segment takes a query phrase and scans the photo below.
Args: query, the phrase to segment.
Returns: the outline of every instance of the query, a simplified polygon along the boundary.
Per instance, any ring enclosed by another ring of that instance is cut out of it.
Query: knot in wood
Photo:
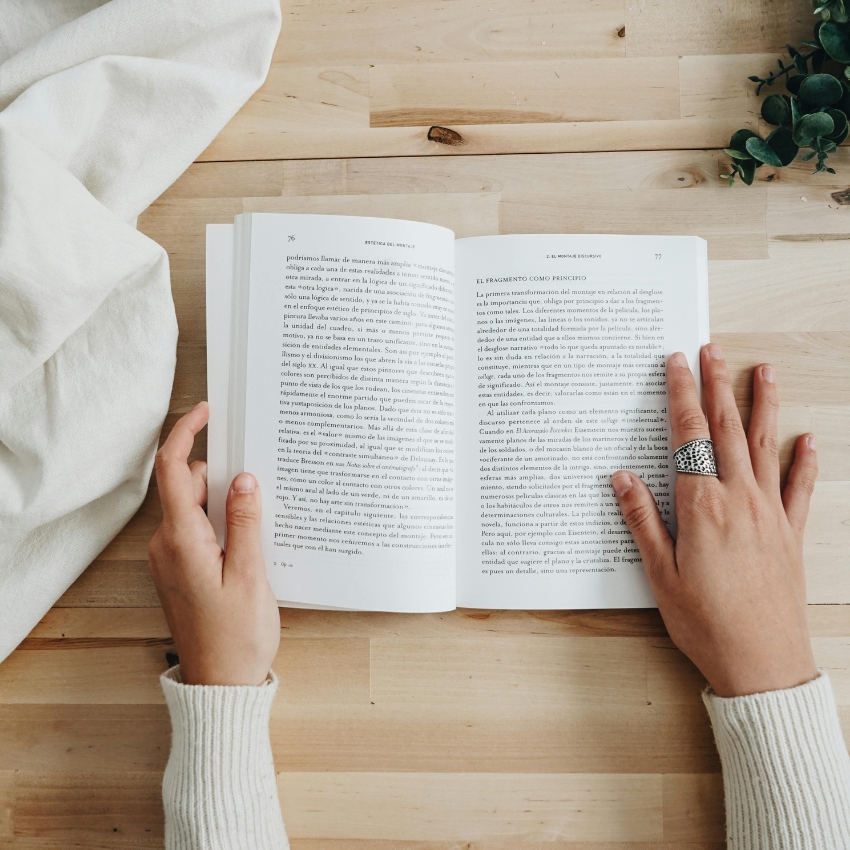
[[[463,137],[455,131],[448,128],[437,126],[433,126],[428,130],[427,138],[432,141],[452,146],[458,146],[464,144]]]

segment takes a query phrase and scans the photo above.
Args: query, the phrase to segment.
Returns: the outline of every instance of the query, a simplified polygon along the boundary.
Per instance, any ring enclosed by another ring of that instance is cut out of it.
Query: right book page
[[[636,547],[621,517],[609,480],[612,473],[623,467],[639,473],[652,489],[668,527],[674,532],[673,494],[674,476],[666,397],[665,363],[671,352],[684,351],[697,377],[699,348],[709,339],[706,243],[697,237],[581,235],[518,235],[461,239],[456,244],[457,573],[459,607],[534,609],[649,607],[655,606]]]

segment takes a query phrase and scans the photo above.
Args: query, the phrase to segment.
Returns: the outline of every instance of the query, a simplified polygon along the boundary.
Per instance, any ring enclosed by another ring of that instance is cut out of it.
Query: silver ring
[[[674,459],[677,472],[718,477],[717,465],[712,440],[708,439],[697,439],[686,443],[674,452]]]

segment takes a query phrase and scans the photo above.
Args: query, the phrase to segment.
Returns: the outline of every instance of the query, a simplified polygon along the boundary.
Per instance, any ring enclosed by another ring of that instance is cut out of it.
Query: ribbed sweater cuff
[[[817,679],[795,688],[733,698],[722,698],[707,692],[703,697],[711,719],[724,774],[728,847],[732,850],[850,850],[850,759],[843,739],[829,676],[821,674]]]
[[[172,723],[172,749],[163,780],[163,799],[165,812],[166,850],[281,850],[288,845],[280,810],[269,733],[269,716],[279,680],[273,674],[259,687],[183,685],[180,681],[179,667],[174,667],[160,677]]]

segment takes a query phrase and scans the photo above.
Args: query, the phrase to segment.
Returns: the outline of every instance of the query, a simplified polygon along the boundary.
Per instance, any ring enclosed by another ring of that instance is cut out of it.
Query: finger
[[[157,482],[165,520],[178,521],[197,506],[192,476],[187,463],[188,456],[192,449],[195,436],[208,423],[209,409],[206,402],[202,402],[191,411],[178,420],[162,447],[157,452],[155,465]]]
[[[780,472],[777,427],[779,403],[774,370],[770,364],[763,364],[754,371],[753,380],[753,406],[747,436],[752,467],[758,484],[766,493],[779,493]]]
[[[675,558],[672,538],[662,519],[652,494],[647,486],[638,476],[626,471],[618,471],[612,477],[611,482],[625,521],[640,551],[646,573],[651,585],[655,588],[658,583],[675,569]]]
[[[720,345],[709,344],[701,350],[701,368],[709,429],[714,444],[720,480],[753,474],[746,437],[736,403],[727,365]]]
[[[206,504],[207,498],[207,464],[205,461],[197,460],[188,465],[192,478],[194,494],[197,505],[202,506]]]
[[[693,440],[710,438],[708,425],[700,404],[695,382],[684,354],[678,351],[669,359],[667,367],[667,379],[672,435],[675,449]]]
[[[225,555],[225,577],[234,572],[249,575],[265,572],[260,541],[261,505],[260,493],[255,477],[249,473],[243,472],[235,477],[228,493],[226,505],[227,543]]]
[[[816,450],[817,440],[814,434],[810,433],[797,438],[795,446],[795,455],[782,496],[786,514],[790,524],[800,533],[804,531],[809,509],[810,502],[817,478],[818,466]]]

